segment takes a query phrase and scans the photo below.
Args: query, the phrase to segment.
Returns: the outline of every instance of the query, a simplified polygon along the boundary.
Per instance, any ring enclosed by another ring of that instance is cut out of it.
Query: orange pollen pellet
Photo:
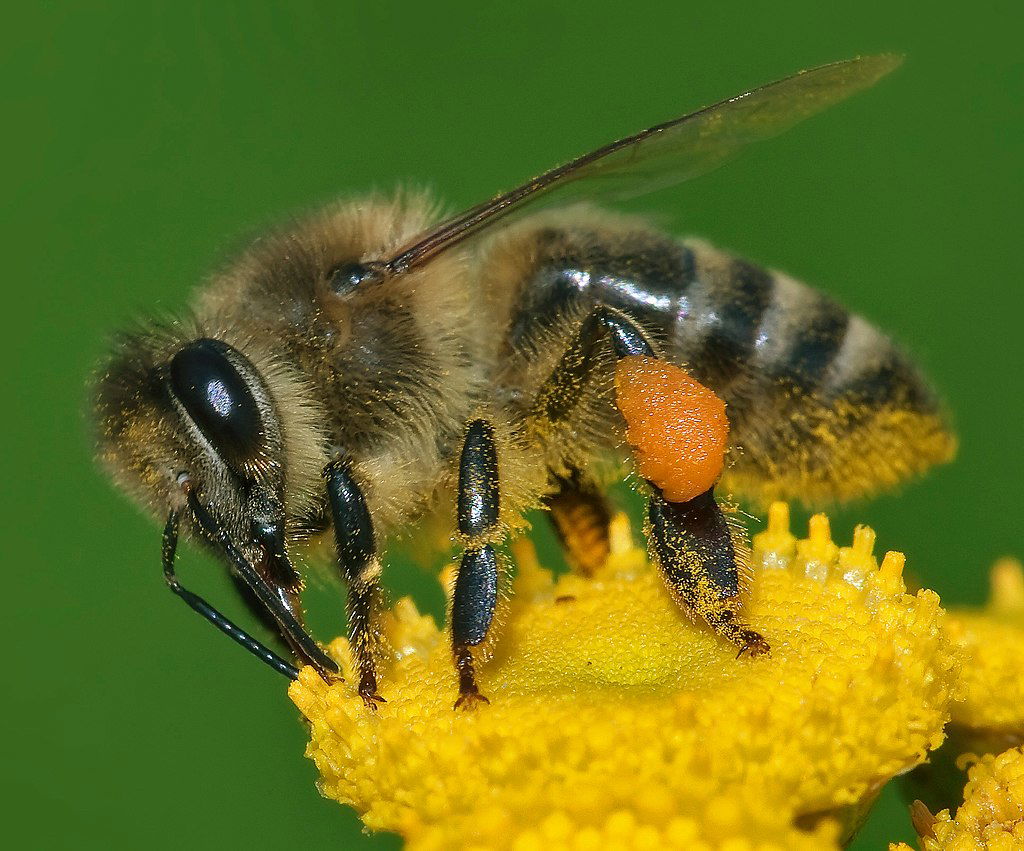
[[[627,424],[626,438],[633,448],[638,473],[660,488],[670,502],[684,502],[702,494],[714,485],[723,470],[729,430],[724,403],[713,391],[690,378],[683,369],[661,360],[645,356],[630,356],[619,360],[616,369],[616,402]]]

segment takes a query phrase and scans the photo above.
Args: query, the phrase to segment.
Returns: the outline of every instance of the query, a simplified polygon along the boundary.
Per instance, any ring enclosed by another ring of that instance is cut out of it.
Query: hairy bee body
[[[493,289],[515,293],[503,362],[517,364],[528,351],[530,364],[519,364],[520,373],[536,371],[537,348],[562,351],[558,328],[598,302],[618,308],[637,318],[660,342],[665,356],[727,401],[733,446],[726,481],[741,495],[761,503],[778,498],[817,504],[849,499],[889,487],[949,457],[954,445],[943,422],[938,401],[917,368],[889,337],[827,296],[783,274],[766,270],[695,239],[679,240],[652,229],[640,220],[591,211],[579,211],[524,226],[496,251],[508,253],[498,262],[509,266]],[[609,398],[598,428],[607,449],[622,435]],[[503,381],[518,382],[514,366]]]
[[[502,544],[530,508],[548,508],[572,566],[588,575],[607,557],[609,510],[601,486],[633,461],[646,493],[648,544],[672,595],[722,637],[753,656],[769,652],[767,639],[743,622],[743,537],[714,494],[717,487],[756,501],[789,497],[812,503],[848,499],[890,486],[951,456],[954,446],[933,396],[916,369],[887,337],[819,292],[699,242],[673,238],[636,219],[576,206],[524,216],[530,205],[567,186],[646,191],[706,172],[748,142],[771,136],[875,82],[899,64],[898,57],[876,55],[820,66],[610,143],[453,216],[441,218],[427,198],[409,194],[339,203],[255,244],[198,295],[189,319],[124,335],[96,387],[100,454],[117,482],[165,522],[162,551],[164,581],[188,606],[267,664],[293,678],[298,670],[181,584],[174,569],[179,531],[191,534],[224,558],[244,594],[296,655],[330,680],[340,667],[304,628],[300,575],[291,558],[298,546],[333,538],[335,563],[348,587],[349,631],[364,701],[376,707],[376,602],[385,540],[430,513],[445,520],[462,552],[449,617],[460,707],[485,700],[476,686],[474,648],[481,653],[498,606]]]
[[[344,259],[378,256],[429,223],[432,206],[421,198],[349,202],[330,209],[292,230],[262,239],[235,265],[198,295],[192,321],[153,336],[140,335],[107,373],[100,404],[107,457],[122,481],[153,502],[139,482],[163,481],[173,500],[175,467],[161,464],[160,442],[173,437],[139,402],[140,374],[156,370],[186,340],[207,335],[227,341],[254,362],[282,421],[288,522],[295,535],[315,535],[327,526],[319,472],[336,448],[350,458],[381,536],[397,530],[451,495],[453,466],[468,419],[481,410],[498,422],[503,443],[503,521],[513,526],[524,509],[540,505],[560,476],[618,455],[623,433],[608,381],[595,381],[579,411],[557,434],[537,434],[526,425],[535,395],[585,313],[599,302],[633,315],[660,342],[666,355],[725,398],[733,434],[728,481],[740,495],[763,499],[782,497],[816,502],[845,498],[893,484],[947,456],[952,447],[934,398],[916,369],[886,336],[811,288],[697,242],[665,236],[639,220],[586,209],[547,213],[519,223],[472,251],[461,249],[416,272],[346,295],[330,290],[328,272]],[[149,429],[146,441],[125,441],[117,436]],[[148,402],[166,408],[159,389]]]

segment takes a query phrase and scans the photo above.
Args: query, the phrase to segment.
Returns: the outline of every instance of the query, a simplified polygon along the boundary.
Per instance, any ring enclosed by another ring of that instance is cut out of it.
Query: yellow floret
[[[948,633],[963,655],[962,681],[964,686],[963,696],[952,706],[952,719],[955,724],[989,735],[996,734],[1007,739],[1003,747],[1024,741],[1024,612],[1024,571],[1019,561],[1005,558],[996,564],[991,573],[991,593],[989,605],[981,611],[952,610],[947,620]]]
[[[922,851],[1010,851],[1024,849],[1024,749],[1014,748],[998,755],[989,755],[973,759],[964,793],[964,802],[953,817],[947,809],[933,816],[919,802],[915,802],[914,819]],[[909,851],[909,845],[890,845],[892,851]]]
[[[786,506],[774,505],[767,530],[754,539],[753,581],[744,617],[772,643],[769,657],[736,659],[736,649],[682,614],[619,518],[608,565],[592,579],[553,576],[538,566],[527,543],[518,545],[516,592],[491,660],[479,668],[480,687],[492,702],[471,712],[453,712],[456,688],[447,636],[405,598],[384,619],[393,656],[382,667],[382,690],[388,701],[372,714],[354,692],[349,646],[340,638],[331,647],[346,668],[347,682],[328,686],[308,667],[291,687],[290,696],[310,722],[308,754],[320,769],[322,794],[356,808],[369,829],[399,831],[412,849],[671,848],[767,851],[834,848],[889,778],[918,764],[942,741],[957,672],[937,596],[928,590],[909,596],[901,579],[903,557],[890,552],[879,566],[871,553],[875,534],[860,526],[850,548],[832,544],[826,517],[814,517],[807,541],[790,535]]]

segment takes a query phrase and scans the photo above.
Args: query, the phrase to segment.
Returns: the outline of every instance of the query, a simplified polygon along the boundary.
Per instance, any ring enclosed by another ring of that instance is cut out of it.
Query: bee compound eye
[[[372,264],[368,264],[352,261],[339,264],[329,271],[327,276],[329,289],[335,295],[345,295],[353,291],[363,284],[372,282],[377,280],[379,276],[379,270]]]
[[[199,429],[227,464],[238,469],[258,454],[264,442],[264,431],[259,408],[250,388],[229,357],[236,351],[221,341],[205,338],[186,345],[173,358],[170,365],[170,386],[175,396]]]

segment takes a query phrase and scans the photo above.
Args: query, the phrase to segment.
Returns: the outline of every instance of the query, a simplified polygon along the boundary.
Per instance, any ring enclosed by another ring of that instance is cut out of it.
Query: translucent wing
[[[446,220],[420,236],[389,259],[375,266],[385,277],[400,274],[516,212],[556,192],[564,199],[566,187],[576,187],[585,180],[587,193],[609,199],[631,197],[692,179],[717,167],[749,143],[773,137],[822,110],[876,83],[901,63],[901,56],[877,55],[836,62],[796,74],[611,143],[553,169],[521,185]]]

